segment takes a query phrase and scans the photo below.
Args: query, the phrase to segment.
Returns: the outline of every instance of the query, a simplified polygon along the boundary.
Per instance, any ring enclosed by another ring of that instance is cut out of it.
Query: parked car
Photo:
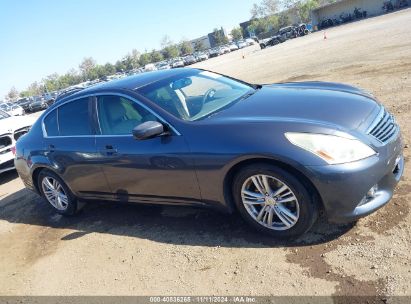
[[[279,37],[280,35],[284,41],[294,38],[295,38],[298,36],[296,27],[292,26],[286,26],[288,27],[281,28],[278,33]]]
[[[1,110],[7,113],[12,116],[19,116],[24,115],[24,109],[21,107],[16,103],[1,103],[0,106],[0,110]]]
[[[198,52],[200,53],[196,53],[195,55],[198,62],[207,60],[209,59],[209,55],[207,53],[203,52]]]
[[[248,46],[254,45],[256,42],[255,40],[251,38],[248,38],[244,41],[246,42]]]
[[[235,51],[239,49],[237,45],[235,43],[231,43],[228,47],[229,47],[230,51]]]
[[[237,44],[239,49],[241,49],[246,47],[249,45],[244,41],[238,41]]]
[[[155,64],[151,63],[150,64],[146,64],[144,68],[144,69],[146,72],[158,70],[157,69],[156,67]]]
[[[163,62],[161,62],[156,65],[157,70],[164,70],[171,69],[171,67],[169,63],[165,61]]]
[[[180,58],[177,58],[173,60],[171,65],[173,69],[174,68],[180,68],[185,66],[185,65],[184,61]]]
[[[185,66],[193,64],[197,62],[195,57],[193,55],[189,55],[183,58]]]
[[[331,222],[349,222],[372,213],[389,202],[402,175],[404,166],[403,147],[400,130],[393,116],[370,94],[352,86],[335,83],[319,82],[286,83],[266,85],[250,84],[204,70],[186,68],[141,74],[120,81],[107,83],[83,90],[58,101],[43,114],[28,133],[17,142],[15,164],[19,174],[25,185],[43,196],[59,214],[74,215],[79,209],[78,200],[115,200],[120,202],[204,206],[228,212],[237,211],[251,225],[258,230],[279,238],[290,238],[298,236],[309,230],[321,209]]]
[[[14,162],[14,158],[15,144],[18,139],[28,131],[34,122],[35,118],[27,116],[12,116],[5,112],[0,109],[0,174],[7,171],[15,169]]]
[[[213,48],[209,50],[209,57],[211,58],[220,56],[222,54],[220,48],[216,47],[218,48]]]
[[[29,112],[35,112],[44,110],[48,108],[49,106],[49,105],[46,99],[42,96],[35,96],[32,101],[29,105]]]
[[[231,52],[230,48],[227,46],[220,46],[219,51],[220,49],[220,54],[226,54]]]
[[[24,97],[26,98],[22,98],[18,100],[17,101],[16,103],[21,107],[22,107],[24,111],[28,111],[29,109],[29,105],[31,102],[31,101],[30,97]]]
[[[281,43],[285,42],[287,40],[281,35],[276,35],[270,38],[266,39],[260,41],[260,48],[263,49],[269,46],[274,46]]]

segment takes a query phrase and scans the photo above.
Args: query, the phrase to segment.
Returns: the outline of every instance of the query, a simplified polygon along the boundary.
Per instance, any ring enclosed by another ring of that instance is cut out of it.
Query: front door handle
[[[49,147],[47,148],[49,152],[54,152],[55,150],[55,146],[51,144],[47,146]]]
[[[107,155],[109,156],[116,155],[117,153],[117,149],[116,149],[111,145],[106,145],[102,152]]]

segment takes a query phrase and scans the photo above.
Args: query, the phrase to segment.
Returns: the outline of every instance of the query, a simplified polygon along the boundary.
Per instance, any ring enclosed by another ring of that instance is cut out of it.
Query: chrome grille
[[[0,149],[3,149],[12,145],[12,138],[10,136],[6,135],[2,135],[1,137],[0,135]]]
[[[393,115],[392,115],[382,107],[382,109],[376,119],[370,127],[367,133],[373,136],[381,142],[386,143],[396,134],[398,130],[398,126]]]
[[[22,136],[27,133],[30,129],[30,127],[26,127],[19,129],[14,132],[14,138],[16,142],[21,136]]]

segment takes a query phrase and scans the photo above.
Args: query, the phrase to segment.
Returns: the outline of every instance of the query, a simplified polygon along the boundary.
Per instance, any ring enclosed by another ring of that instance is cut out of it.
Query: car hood
[[[0,120],[0,134],[3,134],[12,133],[16,130],[29,126],[33,125],[37,118],[29,116],[11,116],[11,117],[3,119]]]
[[[379,109],[379,105],[370,94],[356,88],[346,85],[333,83],[315,82],[303,82],[299,83],[289,83],[266,85],[247,98],[241,100],[232,106],[214,115],[211,119],[260,121],[265,120],[303,121],[336,126],[351,130],[359,128],[359,126],[369,119],[369,117]]]

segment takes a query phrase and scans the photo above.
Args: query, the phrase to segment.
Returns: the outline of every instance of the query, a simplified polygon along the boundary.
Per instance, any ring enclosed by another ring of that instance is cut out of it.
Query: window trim
[[[90,122],[93,124],[93,123],[90,111],[90,106],[91,98],[90,100],[91,95],[86,95],[74,99],[68,100],[60,104],[59,104],[49,112],[42,118],[41,124],[43,136],[43,138],[94,138],[96,134],[86,135],[68,135],[48,136],[47,133],[44,122],[45,118],[53,112],[58,111],[60,107],[67,104],[78,100],[87,98],[87,102],[88,114]],[[57,125],[59,133],[60,133],[59,117],[59,113],[57,112]],[[91,125],[92,132],[95,132],[94,127],[95,126]]]
[[[92,130],[95,134],[99,129],[100,131],[100,126],[98,118],[97,103],[97,97],[100,96],[112,95],[126,98],[133,102],[142,107],[158,118],[160,122],[169,127],[172,132],[177,136],[181,136],[181,134],[173,125],[168,122],[153,110],[134,97],[126,94],[110,91],[106,92],[102,92],[89,94],[73,99],[68,100],[58,105],[45,115],[42,119],[41,124],[42,128],[43,138],[85,138],[108,137],[132,137],[132,134],[118,135],[106,135],[100,134],[86,135],[52,136],[48,136],[45,128],[44,119],[51,113],[58,110],[62,106],[68,103],[73,102],[80,99],[88,98],[89,119],[92,124]],[[58,112],[57,114],[57,121],[58,119]],[[94,120],[97,118],[97,121]]]

